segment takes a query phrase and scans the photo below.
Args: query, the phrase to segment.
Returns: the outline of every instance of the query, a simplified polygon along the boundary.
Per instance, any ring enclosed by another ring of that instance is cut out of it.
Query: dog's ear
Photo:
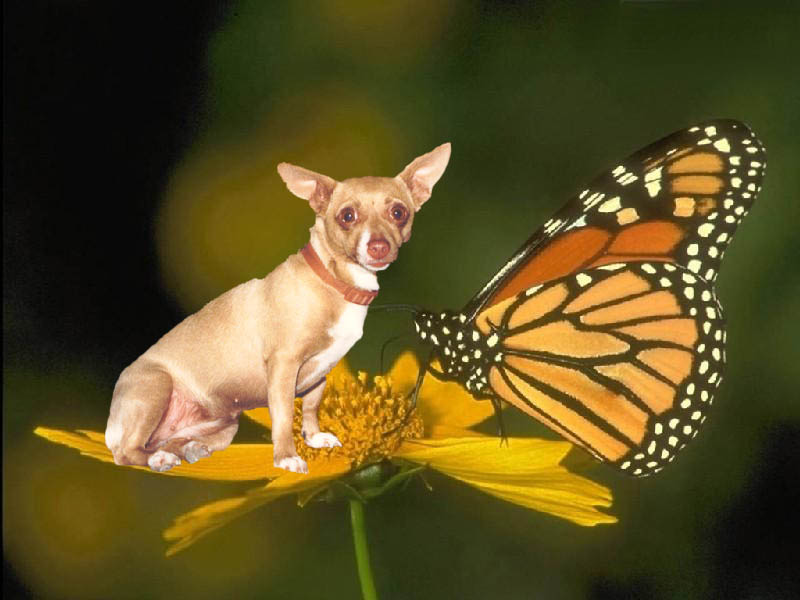
[[[318,214],[324,213],[330,200],[333,190],[337,183],[333,178],[287,163],[280,163],[277,168],[279,174],[287,186],[290,192],[299,197],[308,201],[312,209]]]
[[[397,177],[403,181],[410,191],[416,210],[419,210],[423,203],[429,199],[433,188],[444,172],[449,160],[451,151],[451,143],[445,143],[431,151],[413,160]]]

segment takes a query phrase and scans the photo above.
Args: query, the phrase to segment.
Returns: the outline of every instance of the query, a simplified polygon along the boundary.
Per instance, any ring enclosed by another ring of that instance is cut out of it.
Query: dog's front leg
[[[307,463],[297,455],[292,433],[294,410],[294,401],[298,368],[295,362],[290,360],[283,360],[279,357],[273,357],[269,360],[267,369],[268,383],[268,404],[272,426],[273,458],[274,466],[296,473],[308,473]]]
[[[302,424],[302,436],[307,446],[314,448],[330,447],[341,446],[341,443],[336,436],[330,433],[320,431],[318,420],[318,409],[322,399],[326,382],[323,380],[320,384],[310,391],[303,397],[302,408],[303,415]]]

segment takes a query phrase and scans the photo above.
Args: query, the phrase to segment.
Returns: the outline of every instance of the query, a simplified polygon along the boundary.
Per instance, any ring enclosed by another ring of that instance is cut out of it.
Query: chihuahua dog
[[[177,325],[122,372],[114,389],[105,439],[117,465],[147,465],[155,471],[166,471],[185,460],[191,463],[229,446],[237,430],[239,415],[245,410],[268,405],[272,424],[273,458],[275,467],[306,474],[308,465],[296,452],[292,431],[295,397],[302,396],[302,437],[308,446],[316,448],[342,445],[333,434],[320,431],[317,413],[322,398],[326,375],[361,336],[368,306],[379,290],[376,273],[388,267],[397,257],[399,247],[410,238],[414,215],[428,198],[450,160],[449,142],[414,160],[396,177],[362,177],[340,181],[284,162],[277,170],[291,193],[309,202],[316,215],[309,244],[262,279],[253,279],[226,292]]]

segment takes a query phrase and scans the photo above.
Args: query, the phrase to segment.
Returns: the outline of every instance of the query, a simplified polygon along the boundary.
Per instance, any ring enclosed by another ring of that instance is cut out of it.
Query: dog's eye
[[[347,225],[351,224],[356,221],[357,215],[356,211],[350,207],[345,208],[339,213],[338,218],[339,222],[343,225]]]
[[[391,208],[390,213],[391,217],[398,223],[402,223],[406,221],[408,217],[408,210],[404,205],[400,204],[396,204]]]

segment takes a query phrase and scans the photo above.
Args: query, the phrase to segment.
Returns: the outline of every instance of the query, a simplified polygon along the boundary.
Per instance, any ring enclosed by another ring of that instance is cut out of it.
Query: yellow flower
[[[173,544],[166,553],[172,555],[231,520],[282,496],[296,493],[301,506],[314,497],[329,497],[337,491],[356,495],[363,500],[384,491],[373,483],[377,474],[384,488],[427,467],[469,484],[492,496],[586,526],[616,522],[616,518],[596,509],[611,506],[611,492],[605,487],[571,472],[560,464],[572,446],[568,442],[509,437],[507,447],[501,446],[497,437],[484,435],[470,429],[494,414],[489,402],[477,402],[458,385],[428,377],[420,391],[418,409],[408,416],[409,396],[417,377],[418,363],[410,352],[400,356],[387,376],[375,376],[371,386],[363,372],[354,377],[343,360],[329,375],[319,415],[321,429],[337,435],[343,447],[311,449],[300,440],[300,400],[296,403],[295,440],[298,452],[309,464],[309,474],[295,474],[272,467],[272,444],[232,444],[229,448],[191,465],[185,463],[163,474],[205,479],[237,481],[269,479],[268,483],[239,496],[209,503],[177,518],[163,535]],[[107,462],[114,462],[99,432],[86,431],[68,432],[38,427],[35,434],[77,449],[83,454]],[[266,407],[244,413],[268,429],[271,425]],[[365,473],[374,478],[371,487],[361,485]],[[134,467],[153,473],[148,467]]]

